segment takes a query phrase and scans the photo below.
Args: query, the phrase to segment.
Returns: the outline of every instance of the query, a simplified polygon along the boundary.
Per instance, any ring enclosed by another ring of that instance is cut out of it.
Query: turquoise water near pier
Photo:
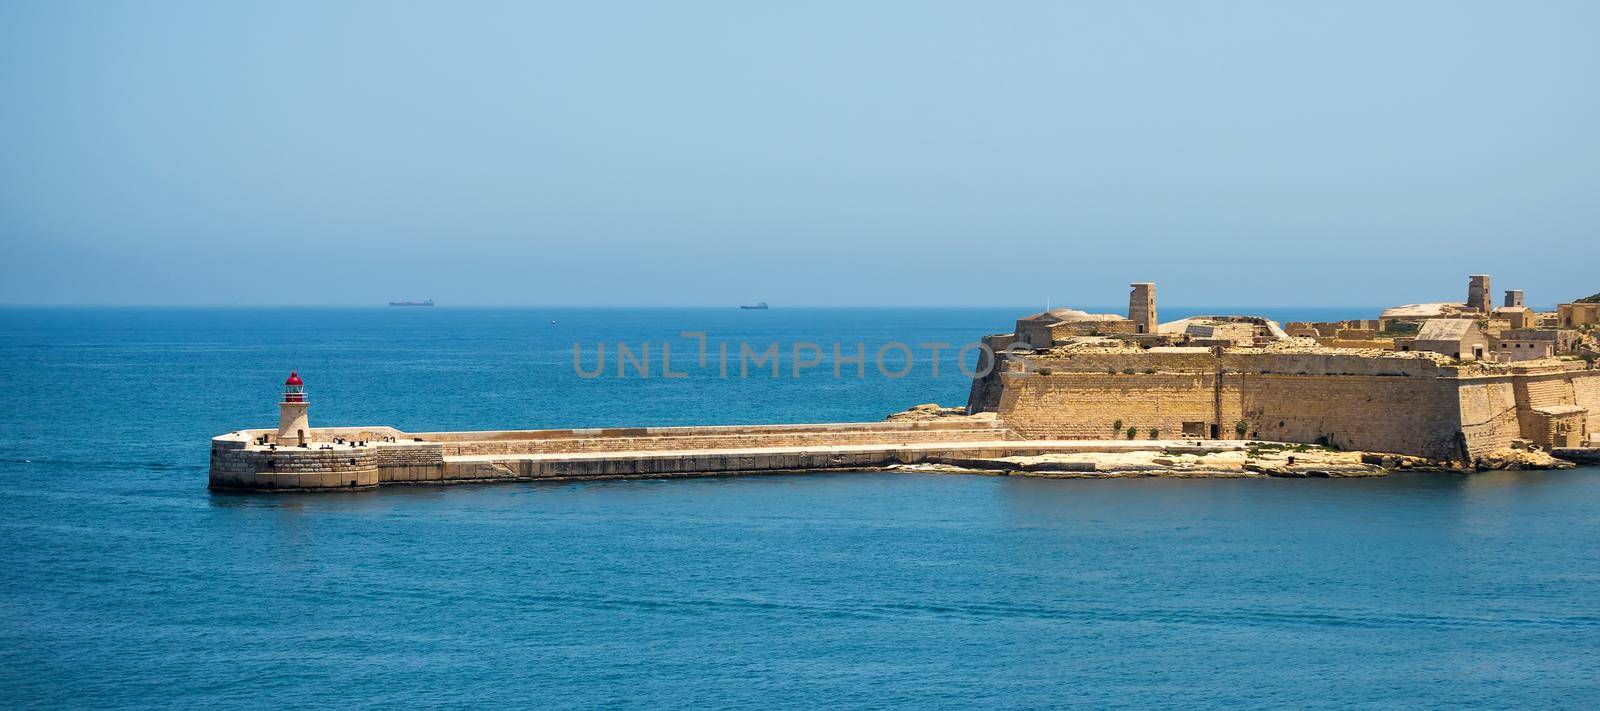
[[[306,378],[313,424],[386,424],[412,430],[866,420],[918,402],[964,403],[967,386],[950,351],[937,378],[921,342],[967,343],[1009,327],[1022,309],[434,309],[0,309],[0,697],[7,707],[521,706],[532,707],[1027,707],[1149,705],[1188,707],[1595,706],[1600,687],[1600,470],[1403,476],[1356,480],[1053,480],[902,474],[783,475],[695,480],[421,487],[319,495],[216,495],[205,490],[208,437],[238,428],[271,426],[283,377],[294,368]],[[674,378],[582,378],[573,371],[571,344],[672,342]],[[716,343],[819,343],[828,359],[797,377],[718,377]],[[920,359],[903,379],[878,375],[871,356],[886,341],[906,342]],[[832,377],[832,343],[866,346],[867,377]],[[1273,313],[1280,319],[1361,317],[1354,309]],[[685,330],[706,332],[713,359],[702,369]]]

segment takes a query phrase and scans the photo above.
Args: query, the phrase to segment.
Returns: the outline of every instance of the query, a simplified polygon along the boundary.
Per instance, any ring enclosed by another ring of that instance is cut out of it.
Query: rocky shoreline
[[[1091,452],[991,458],[936,458],[928,463],[896,465],[890,469],[904,471],[1054,478],[1122,478],[1145,477],[1182,478],[1351,478],[1384,476],[1394,471],[1462,472],[1492,470],[1570,469],[1578,466],[1540,451],[1510,450],[1479,459],[1472,468],[1400,455],[1341,451],[1313,445],[1287,445],[1251,442],[1206,446],[1166,447],[1124,452]]]
[[[1228,440],[1197,440],[1177,446],[1152,442],[1148,449],[1111,452],[1087,452],[991,458],[939,457],[928,463],[893,465],[891,470],[1059,478],[1118,478],[1141,477],[1200,478],[1345,478],[1384,476],[1393,471],[1464,472],[1504,470],[1557,470],[1600,462],[1600,448],[1565,448],[1553,453],[1537,449],[1508,449],[1485,455],[1468,464],[1403,455],[1339,450],[1317,445]],[[891,414],[885,420],[921,422],[946,419],[993,418],[995,413],[967,415],[965,409],[929,403]]]

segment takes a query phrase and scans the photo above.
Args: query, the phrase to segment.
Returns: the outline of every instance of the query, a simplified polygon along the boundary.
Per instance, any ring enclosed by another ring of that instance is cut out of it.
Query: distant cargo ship
[[[434,302],[431,298],[421,301],[412,301],[408,300],[396,301],[387,302],[389,306],[424,306],[429,307],[434,306]]]
[[[763,301],[764,302],[759,302],[753,305],[741,305],[740,308],[747,310],[766,310],[770,308],[767,303]]]

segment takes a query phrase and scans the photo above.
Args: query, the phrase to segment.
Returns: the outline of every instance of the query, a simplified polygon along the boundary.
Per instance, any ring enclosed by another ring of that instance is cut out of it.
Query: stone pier
[[[269,491],[352,490],[395,484],[669,477],[877,468],[893,464],[926,462],[933,457],[996,457],[1083,450],[1069,444],[1019,440],[999,421],[981,418],[948,421],[711,427],[614,428],[602,429],[408,433],[389,427],[313,428],[306,447],[276,445],[274,430],[243,430],[212,438],[210,486],[216,490]]]

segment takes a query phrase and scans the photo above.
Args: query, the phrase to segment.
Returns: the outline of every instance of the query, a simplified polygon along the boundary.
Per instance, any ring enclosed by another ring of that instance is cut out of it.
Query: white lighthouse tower
[[[280,421],[276,440],[279,445],[306,446],[309,428],[308,411],[309,404],[305,398],[303,382],[296,372],[292,372],[286,380],[283,399],[280,403]]]

